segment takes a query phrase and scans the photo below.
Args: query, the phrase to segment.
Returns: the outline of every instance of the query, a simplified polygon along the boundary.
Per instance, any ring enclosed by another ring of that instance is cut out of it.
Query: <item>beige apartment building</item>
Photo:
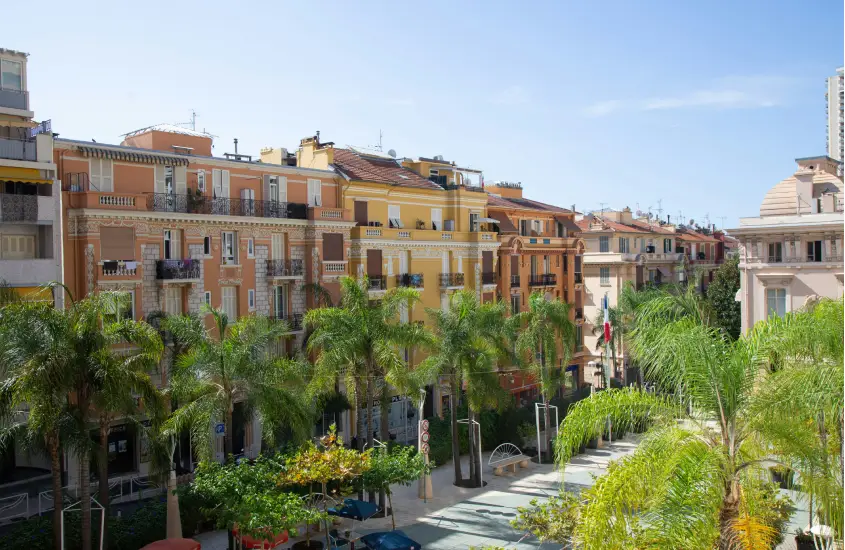
[[[739,227],[730,231],[731,235],[739,240],[741,288],[736,299],[742,302],[742,328],[745,333],[758,321],[799,309],[809,301],[823,297],[838,298],[843,295],[843,179],[837,175],[838,161],[826,156],[795,159],[799,167],[796,172],[770,189],[764,197],[758,217],[741,218]]]
[[[594,322],[602,310],[602,298],[607,294],[610,308],[616,306],[620,292],[628,281],[639,288],[646,284],[659,285],[664,283],[681,282],[685,280],[684,254],[676,251],[679,236],[675,226],[654,219],[634,218],[629,207],[619,211],[607,211],[602,214],[585,215],[577,222],[586,250],[582,257],[583,266],[575,265],[576,270],[582,270],[584,285],[583,301],[584,315],[583,335],[586,350],[592,354],[592,361],[598,364],[603,362],[604,349],[597,349],[598,338]],[[622,379],[624,375],[623,366],[628,366],[625,360],[624,344],[616,350],[617,361],[610,376]],[[593,385],[603,385],[600,370],[595,369],[592,381]]]

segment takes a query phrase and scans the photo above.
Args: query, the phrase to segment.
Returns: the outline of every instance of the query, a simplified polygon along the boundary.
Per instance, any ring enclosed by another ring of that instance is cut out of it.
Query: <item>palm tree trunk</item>
[[[103,509],[102,513],[108,518],[109,496],[108,465],[108,445],[109,421],[107,417],[101,416],[99,426],[100,445],[98,451],[98,500]],[[104,529],[103,538],[104,536],[104,548],[107,544],[105,538],[107,534]]]
[[[460,447],[457,412],[457,395],[458,389],[457,376],[453,375],[450,380],[450,410],[452,438],[452,455],[454,466],[454,484],[459,486],[462,482],[462,471],[460,459]]]
[[[740,495],[739,484],[734,480],[726,482],[724,490],[723,500],[719,515],[719,537],[718,550],[733,550],[735,547],[735,538],[734,525],[739,516]]]
[[[47,446],[51,461],[52,487],[54,499],[53,520],[53,528],[54,548],[58,549],[62,547],[61,543],[62,537],[61,525],[63,505],[61,456],[59,446],[59,439],[57,431],[53,431],[48,438]]]
[[[81,534],[82,550],[91,550],[92,536],[91,530],[92,524],[91,500],[90,489],[90,453],[88,448],[82,450],[80,458],[80,488],[81,510]]]
[[[373,393],[372,383],[369,372],[366,381],[366,397],[367,417],[367,432],[366,436],[367,440],[367,448],[372,449],[374,444],[373,429],[372,407]],[[368,501],[375,503],[376,499],[375,490],[368,490]]]

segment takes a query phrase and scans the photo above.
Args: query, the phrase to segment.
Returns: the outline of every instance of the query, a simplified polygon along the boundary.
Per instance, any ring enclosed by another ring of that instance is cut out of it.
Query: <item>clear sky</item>
[[[438,155],[484,171],[486,180],[522,181],[527,197],[584,210],[609,206],[656,211],[660,199],[665,215],[691,217],[731,226],[742,216],[756,215],[765,191],[794,171],[794,158],[825,153],[825,79],[843,64],[843,4],[841,0],[665,1],[445,2],[210,2],[9,2],[4,7],[0,46],[28,52],[30,101],[39,119],[53,119],[53,130],[68,138],[119,143],[121,134],[156,123],[189,121],[191,108],[198,112],[198,127],[216,135],[215,156],[232,150],[232,138],[239,137],[240,151],[257,155],[262,146],[298,147],[299,139],[320,130],[322,139],[345,145],[375,145],[383,131],[383,145],[409,157]]]

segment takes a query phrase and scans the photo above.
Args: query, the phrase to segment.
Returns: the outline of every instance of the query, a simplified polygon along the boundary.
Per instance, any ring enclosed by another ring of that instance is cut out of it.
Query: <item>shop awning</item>
[[[8,167],[0,168],[0,181],[7,182],[37,183],[52,184],[52,179],[43,178],[40,170],[31,168]]]
[[[477,222],[484,223],[491,223],[500,224],[499,220],[487,217],[483,218],[479,218]]]
[[[119,149],[112,149],[103,147],[87,146],[79,146],[78,149],[85,157],[102,158],[124,161],[136,162],[152,164],[185,165],[189,165],[189,159],[183,156],[156,152],[142,152],[136,149],[123,148]]]
[[[665,277],[670,278],[672,277],[672,273],[666,268],[664,267],[657,267],[658,271]]]
[[[0,287],[0,305],[21,301],[30,301],[34,302],[39,301],[53,303],[53,294],[51,289],[37,286],[33,287]]]
[[[562,224],[567,231],[571,235],[574,233],[579,233],[582,231],[579,227],[571,218],[564,216],[556,216],[555,218],[558,222]]]

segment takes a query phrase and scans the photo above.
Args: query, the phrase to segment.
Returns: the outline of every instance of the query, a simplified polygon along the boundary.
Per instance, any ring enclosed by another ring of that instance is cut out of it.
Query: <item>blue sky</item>
[[[536,3],[504,2],[164,2],[40,3],[38,25],[3,26],[1,47],[28,51],[30,100],[38,118],[50,118],[62,137],[117,143],[123,133],[158,122],[187,122],[192,108],[199,114],[198,125],[217,136],[215,154],[231,151],[232,138],[239,137],[240,151],[256,154],[263,145],[293,148],[315,131],[340,145],[374,145],[383,131],[383,144],[404,156],[442,155],[461,164],[483,169],[487,180],[522,181],[528,197],[582,210],[604,205],[656,210],[659,198],[666,214],[735,224],[740,216],[756,215],[765,191],[795,170],[793,158],[825,153],[825,79],[843,64],[843,3],[837,0],[787,1],[610,1]],[[30,3],[18,2],[3,7],[5,20],[34,21]]]

